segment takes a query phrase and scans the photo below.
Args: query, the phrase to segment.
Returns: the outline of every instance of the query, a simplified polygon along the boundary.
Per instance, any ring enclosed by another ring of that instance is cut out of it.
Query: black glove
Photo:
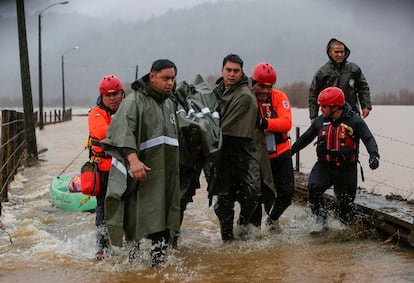
[[[268,126],[268,124],[267,120],[260,115],[258,115],[257,118],[256,122],[256,126],[261,129],[266,130]]]
[[[379,155],[377,154],[370,154],[369,161],[369,167],[373,170],[377,169],[379,166]]]
[[[295,142],[292,146],[291,148],[292,154],[296,154],[299,150],[298,149],[297,143]]]

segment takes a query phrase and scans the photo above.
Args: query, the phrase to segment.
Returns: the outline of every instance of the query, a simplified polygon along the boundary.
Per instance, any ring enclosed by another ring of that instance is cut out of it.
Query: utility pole
[[[44,125],[43,112],[43,91],[42,70],[42,56],[41,33],[42,23],[41,25],[42,13],[44,12],[48,9],[57,5],[65,5],[69,3],[69,1],[62,1],[64,2],[60,2],[52,4],[40,11],[38,17],[38,46],[39,74],[39,119],[40,117],[39,124],[39,129],[43,129]]]
[[[34,159],[38,159],[37,145],[36,140],[34,119],[33,106],[31,84],[30,75],[29,60],[27,44],[27,39],[25,19],[24,4],[24,0],[16,0],[17,13],[19,45],[20,59],[21,81],[23,98],[23,104],[25,120],[25,124],[27,147],[29,161],[32,161]]]
[[[62,56],[61,57],[62,76],[62,119],[63,121],[66,120],[66,113],[65,96],[65,85],[64,66],[64,55],[69,52],[75,50],[76,50],[80,47],[76,46],[74,47],[69,49],[63,52]]]

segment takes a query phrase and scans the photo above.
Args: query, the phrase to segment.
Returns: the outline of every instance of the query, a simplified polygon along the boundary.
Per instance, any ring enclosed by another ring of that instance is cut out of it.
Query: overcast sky
[[[70,0],[70,2],[65,9],[75,11],[92,15],[99,14],[113,20],[119,20],[120,17],[128,21],[133,21],[137,19],[146,19],[152,16],[158,16],[166,12],[170,9],[180,9],[193,6],[205,2],[215,2],[218,0],[120,0],[116,1],[110,0],[111,1],[103,0]],[[116,8],[117,14],[113,13]]]
[[[122,20],[129,21],[144,20],[154,16],[158,16],[165,13],[170,9],[180,9],[194,6],[201,3],[222,1],[224,0],[69,0],[69,3],[59,8],[59,13],[66,13],[75,12],[87,14],[91,16],[104,17],[111,21],[117,21]],[[25,0],[25,12],[31,14],[36,14],[41,10],[55,3],[61,2],[64,0]],[[0,14],[5,15],[15,15],[15,0],[0,0]],[[58,9],[57,7],[53,9]]]
[[[110,70],[130,80],[136,76],[136,65],[140,64],[140,74],[149,67],[153,58],[167,54],[181,65],[180,80],[191,80],[197,72],[203,75],[217,74],[219,70],[214,62],[230,51],[246,54],[246,68],[250,70],[254,62],[263,58],[277,64],[280,71],[279,79],[281,84],[304,80],[309,82],[315,70],[328,59],[324,51],[328,38],[335,37],[347,43],[352,50],[351,61],[356,62],[362,67],[372,87],[373,92],[397,90],[403,88],[413,89],[413,56],[414,0],[265,0],[255,7],[256,0],[69,0],[69,4],[55,6],[44,12],[43,33],[43,51],[44,91],[45,97],[60,91],[61,54],[73,46],[79,46],[79,51],[65,56],[66,76],[82,78],[83,85],[77,84],[76,92],[80,93],[92,85],[94,91],[95,83],[105,71]],[[0,0],[0,38],[4,39],[0,47],[0,61],[6,68],[0,72],[0,83],[5,91],[0,96],[20,88],[20,77],[16,13],[16,0]],[[38,16],[39,12],[62,0],[24,0],[32,85],[35,95],[38,88]],[[197,42],[184,35],[195,30],[202,33],[204,40],[207,35],[219,40],[205,46],[215,46],[203,54],[197,52]],[[180,10],[193,7],[204,3],[217,5],[203,5],[191,11],[191,15],[182,11],[170,14],[176,16],[187,15],[191,20],[162,18],[134,25],[128,23],[162,15],[171,10]],[[110,28],[119,28],[120,33],[115,44],[101,44],[102,35]],[[156,41],[165,43],[172,40],[163,33],[170,28],[176,29],[168,34],[175,39],[163,50],[145,47]],[[146,25],[157,26],[161,21],[163,26],[155,32],[155,37],[146,36]],[[253,33],[259,37],[255,39],[265,44],[259,45],[246,39]],[[147,42],[129,39],[132,32],[142,36]],[[253,25],[259,28],[246,34],[245,28]],[[116,60],[107,60],[104,52],[110,52]],[[198,65],[198,53],[207,62]],[[234,26],[237,18],[247,25]],[[78,76],[76,72],[83,72],[87,69],[87,77]],[[238,35],[222,37],[221,33],[228,32]],[[187,46],[188,54],[182,53],[181,45]],[[221,19],[214,26],[209,20]],[[211,10],[207,19],[201,15]],[[263,18],[263,7],[269,11]],[[68,81],[66,85],[69,93],[71,86]],[[273,30],[266,30],[265,25],[271,26]],[[119,24],[123,19],[127,25]]]

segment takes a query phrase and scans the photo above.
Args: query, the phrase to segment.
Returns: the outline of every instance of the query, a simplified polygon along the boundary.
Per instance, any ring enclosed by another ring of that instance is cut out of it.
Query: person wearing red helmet
[[[100,179],[100,191],[97,197],[96,218],[95,222],[96,226],[96,231],[98,250],[96,254],[96,260],[103,260],[108,251],[109,243],[104,217],[104,205],[107,188],[109,170],[111,166],[111,156],[104,152],[101,143],[105,136],[113,116],[118,109],[124,96],[123,84],[117,76],[111,74],[109,75],[105,75],[100,82],[98,88],[100,94],[97,100],[97,105],[90,110],[88,114],[88,121],[90,144],[90,159],[96,161],[98,167]]]
[[[355,198],[357,186],[357,165],[359,157],[359,139],[363,142],[369,154],[369,167],[373,170],[379,167],[379,153],[377,144],[375,139],[362,117],[352,111],[351,106],[346,102],[343,91],[337,87],[329,87],[320,92],[317,100],[323,114],[318,116],[311,125],[296,141],[292,147],[293,154],[298,152],[309,144],[317,137],[316,148],[317,160],[311,171],[308,181],[309,201],[312,212],[316,217],[316,226],[311,234],[319,234],[327,230],[327,209],[322,195],[332,184],[337,203],[335,213],[343,223],[349,225],[354,221],[353,204]]]
[[[294,181],[294,174],[292,160],[292,154],[289,136],[289,132],[292,126],[292,116],[291,109],[288,97],[283,91],[273,88],[276,83],[277,78],[275,68],[269,63],[263,62],[256,65],[252,74],[252,92],[257,96],[258,108],[257,127],[264,131],[274,184],[277,194],[272,207],[266,220],[266,223],[273,232],[281,232],[278,220],[283,213],[291,203],[295,188]]]

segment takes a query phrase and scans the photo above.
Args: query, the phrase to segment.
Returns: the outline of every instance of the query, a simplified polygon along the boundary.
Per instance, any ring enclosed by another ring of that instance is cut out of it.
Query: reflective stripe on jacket
[[[102,143],[105,151],[118,160],[110,170],[108,184],[105,207],[105,218],[111,243],[116,246],[122,246],[124,233],[127,240],[139,240],[153,233],[169,230],[171,241],[180,228],[180,205],[178,127],[176,116],[176,107],[167,94],[158,92],[149,85],[149,73],[134,83],[134,92],[125,97],[112,121],[105,139]],[[146,181],[138,182],[126,176],[129,164],[124,155],[125,148],[136,151],[140,160],[150,168]]]

